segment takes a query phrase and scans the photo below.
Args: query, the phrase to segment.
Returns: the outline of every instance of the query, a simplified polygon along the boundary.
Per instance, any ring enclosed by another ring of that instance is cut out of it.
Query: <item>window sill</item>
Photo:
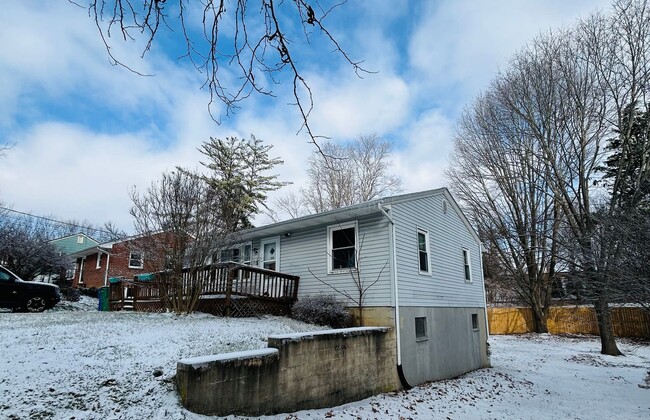
[[[128,266],[129,269],[136,269],[140,270],[144,268],[143,267],[135,266]]]
[[[339,269],[332,270],[328,272],[329,275],[346,274],[350,273],[351,272],[356,272],[357,270],[356,266],[351,268]]]
[[[422,337],[416,338],[416,342],[420,342],[427,341],[430,339],[426,336],[424,337]]]

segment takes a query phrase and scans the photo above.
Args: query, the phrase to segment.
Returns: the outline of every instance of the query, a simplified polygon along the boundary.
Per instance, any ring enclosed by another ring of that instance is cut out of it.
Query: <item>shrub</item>
[[[350,326],[352,322],[352,317],[342,302],[336,299],[336,297],[331,295],[318,295],[314,296],[307,296],[297,301],[292,308],[292,318],[312,324],[325,325],[335,328],[345,328]]]
[[[94,298],[98,298],[98,289],[96,288],[78,288],[79,291],[81,295],[83,295]]]

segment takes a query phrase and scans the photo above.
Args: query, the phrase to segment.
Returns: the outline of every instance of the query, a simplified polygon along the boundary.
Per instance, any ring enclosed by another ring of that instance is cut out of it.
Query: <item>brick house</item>
[[[153,255],[151,250],[157,248],[151,244],[162,243],[161,233],[146,237],[140,236],[127,238],[122,240],[110,242],[87,248],[70,255],[75,261],[75,272],[72,282],[73,287],[99,288],[108,285],[109,278],[118,277],[123,277],[131,279],[137,275],[159,270],[159,256]]]

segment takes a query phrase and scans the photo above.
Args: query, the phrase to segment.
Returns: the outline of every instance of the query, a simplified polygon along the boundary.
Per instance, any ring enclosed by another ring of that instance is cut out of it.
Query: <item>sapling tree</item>
[[[358,322],[360,326],[364,326],[364,311],[366,295],[370,288],[371,288],[380,281],[382,274],[388,265],[388,259],[383,265],[375,277],[368,278],[364,275],[362,270],[363,254],[363,244],[365,235],[361,236],[359,246],[355,247],[351,255],[346,255],[346,261],[340,263],[346,267],[341,269],[342,272],[347,271],[352,288],[345,285],[335,285],[321,278],[308,268],[309,273],[318,281],[346,299],[353,304],[358,313]],[[328,253],[328,258],[339,259],[340,261],[340,256],[334,255]]]

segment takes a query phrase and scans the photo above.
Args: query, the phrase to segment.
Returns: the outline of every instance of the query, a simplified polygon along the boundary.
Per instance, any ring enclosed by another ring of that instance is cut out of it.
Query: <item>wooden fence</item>
[[[170,278],[166,272],[155,273],[150,280],[135,280],[125,279],[111,283],[109,298],[111,310],[128,309],[155,312],[165,310],[165,293],[177,293],[181,288],[181,293],[188,294],[198,285],[201,290],[198,310],[224,316],[245,316],[258,315],[262,313],[287,314],[291,305],[297,298],[299,281],[299,277],[270,270],[234,263],[219,263],[195,269],[184,269],[180,280]]]
[[[549,332],[553,334],[584,334],[599,335],[599,330],[596,316],[593,307],[579,306],[551,307],[547,324]],[[533,332],[532,310],[528,308],[488,308],[489,329],[491,334],[516,334]],[[621,337],[643,337],[650,338],[650,313],[635,307],[620,307],[611,309],[612,313],[612,322],[615,335]]]

